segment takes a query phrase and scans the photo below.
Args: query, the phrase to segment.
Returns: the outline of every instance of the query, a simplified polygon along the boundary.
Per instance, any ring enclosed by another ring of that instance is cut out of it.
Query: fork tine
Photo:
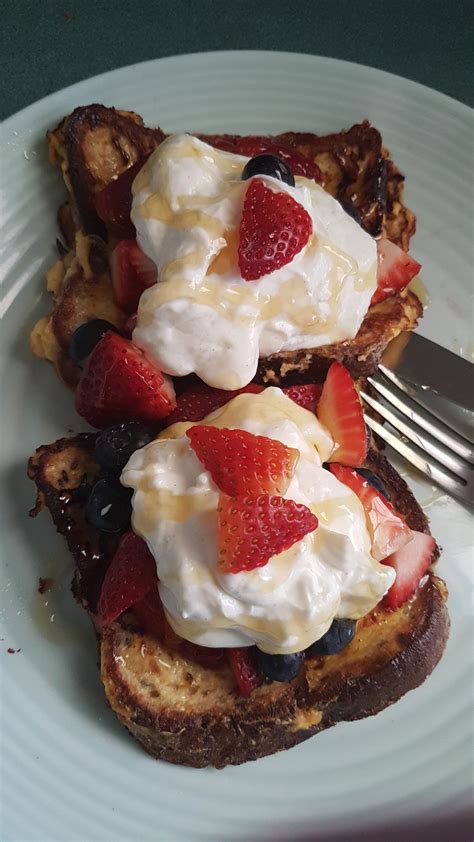
[[[452,496],[466,503],[472,504],[471,490],[466,481],[454,476],[446,469],[436,464],[430,457],[426,457],[421,454],[412,446],[399,438],[389,430],[374,419],[366,415],[365,420],[369,427],[408,461]]]
[[[363,391],[360,392],[361,396],[366,404],[372,408],[396,429],[419,447],[425,452],[433,456],[436,460],[456,474],[467,480],[472,476],[472,467],[458,456],[427,434],[405,416],[400,416],[386,406]]]
[[[472,464],[474,460],[474,446],[469,441],[458,434],[414,401],[403,389],[401,382],[392,378],[388,380],[380,373],[366,379],[374,389],[403,414],[436,439],[440,441],[464,459]],[[402,395],[397,394],[397,387],[401,389]]]

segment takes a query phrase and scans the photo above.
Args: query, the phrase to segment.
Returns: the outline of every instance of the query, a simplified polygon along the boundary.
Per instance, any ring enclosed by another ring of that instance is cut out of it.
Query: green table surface
[[[212,50],[241,49],[283,50],[329,56],[369,65],[418,81],[471,105],[474,101],[472,62],[474,51],[474,0],[300,0],[134,0],[41,0],[1,0],[1,31],[2,95],[0,99],[0,117],[4,118],[47,94],[83,79],[120,66],[169,55]]]

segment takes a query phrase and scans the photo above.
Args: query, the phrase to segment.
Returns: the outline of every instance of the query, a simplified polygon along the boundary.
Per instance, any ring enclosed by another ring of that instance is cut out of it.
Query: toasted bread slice
[[[415,214],[403,205],[403,177],[389,157],[389,153],[383,146],[380,134],[367,120],[345,131],[325,136],[306,133],[289,132],[277,135],[273,139],[295,149],[303,155],[315,161],[322,173],[322,186],[340,201],[355,207],[360,214],[361,224],[372,236],[377,237],[383,234],[406,250],[416,227]],[[53,131],[48,133],[50,162],[61,167],[72,200],[76,227],[87,233],[104,235],[104,227],[95,210],[94,197],[105,185],[139,160],[145,158],[167,135],[159,128],[151,129],[144,126],[141,116],[94,104],[77,108]],[[239,140],[239,136],[201,135],[202,139],[212,144],[224,139],[231,145]]]
[[[89,317],[107,318],[119,327],[126,320],[114,301],[110,279],[106,279],[106,267],[87,257],[88,250],[96,254],[101,250],[98,237],[106,238],[105,227],[95,212],[94,197],[105,185],[139,160],[143,159],[166,137],[162,130],[146,128],[138,115],[97,105],[76,108],[54,131],[48,133],[50,161],[62,169],[70,200],[59,207],[58,218],[64,240],[70,252],[59,256],[66,268],[61,272],[64,282],[57,285],[51,316],[43,318],[34,328],[31,342],[34,353],[53,361],[60,376],[69,385],[74,386],[80,373],[68,356],[68,340],[74,328]],[[411,236],[415,230],[415,215],[403,205],[403,177],[388,156],[377,130],[365,121],[344,132],[323,137],[291,132],[277,136],[276,140],[294,148],[317,163],[323,173],[323,186],[341,201],[355,207],[360,215],[361,223],[372,236],[387,236],[407,250]],[[351,340],[304,351],[284,352],[261,359],[256,379],[263,383],[284,384],[299,380],[322,380],[331,361],[335,359],[343,361],[355,379],[374,372],[388,342],[402,331],[414,329],[422,313],[422,305],[414,293],[405,291],[370,309],[356,337]],[[228,145],[237,144],[239,137],[213,135],[202,137],[212,143],[224,139]],[[75,270],[66,272],[72,262]]]
[[[394,612],[380,606],[358,623],[356,635],[350,645],[338,655],[307,659],[299,677],[288,683],[266,683],[245,699],[239,695],[229,666],[209,670],[187,659],[136,627],[131,612],[98,636],[101,674],[108,702],[126,728],[154,757],[196,767],[237,764],[289,748],[339,721],[359,719],[377,713],[423,682],[443,654],[449,630],[445,584],[430,570],[413,597]],[[48,508],[58,532],[65,536],[75,562],[73,592],[93,620],[103,578],[118,539],[95,531],[84,519],[85,490],[98,472],[93,459],[94,435],[84,434],[39,448],[29,461],[28,472],[37,487],[37,503],[31,514],[36,515],[42,507]],[[427,520],[404,481],[381,454],[371,450],[367,464],[383,480],[393,503],[414,530],[428,531]]]
[[[38,321],[31,333],[31,348],[36,355],[53,362],[60,377],[68,385],[74,387],[81,373],[69,357],[68,345],[71,335],[79,325],[91,318],[104,318],[120,328],[128,318],[117,306],[106,261],[106,247],[102,240],[94,235],[85,236],[78,231],[74,249],[61,257],[48,273],[48,288],[54,295],[52,313]],[[356,380],[374,372],[388,343],[403,331],[414,329],[423,312],[422,304],[414,293],[407,289],[369,309],[356,337],[351,340],[299,351],[284,352],[261,358],[255,378],[257,382],[274,385],[286,385],[296,382],[322,382],[332,361],[342,361]]]

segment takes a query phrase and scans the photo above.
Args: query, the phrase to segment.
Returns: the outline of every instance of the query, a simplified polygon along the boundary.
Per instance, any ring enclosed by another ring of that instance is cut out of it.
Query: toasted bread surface
[[[44,317],[32,328],[31,347],[36,355],[53,361],[60,376],[69,385],[75,387],[81,371],[73,365],[68,353],[69,338],[79,325],[91,318],[104,318],[120,328],[128,318],[117,306],[108,269],[106,245],[96,236],[77,233],[74,250],[65,254],[50,271],[49,276],[54,271],[60,275],[53,292],[53,306],[51,316]],[[270,385],[286,385],[295,382],[322,382],[332,361],[338,360],[346,366],[355,379],[364,377],[374,372],[388,343],[401,332],[414,329],[422,315],[422,305],[414,293],[406,289],[369,309],[356,337],[346,341],[298,351],[283,352],[260,358],[255,380]]]
[[[444,584],[430,571],[411,600],[393,612],[381,606],[358,623],[356,636],[349,646],[338,655],[307,660],[299,676],[290,683],[265,683],[247,698],[239,696],[229,666],[210,670],[194,663],[137,628],[130,613],[99,635],[101,674],[108,701],[122,723],[153,756],[177,763],[196,766],[237,764],[290,747],[341,720],[352,720],[375,714],[424,681],[441,657],[449,630]],[[65,536],[75,561],[73,593],[93,619],[102,580],[117,543],[116,537],[97,533],[84,519],[84,494],[98,471],[93,458],[94,434],[84,434],[39,448],[29,461],[28,474],[35,482],[39,493],[33,515],[46,506],[58,531]],[[392,501],[414,530],[428,531],[428,521],[407,486],[381,453],[370,451],[367,464],[385,483]]]
[[[340,201],[354,206],[360,214],[361,223],[372,236],[377,237],[383,233],[406,250],[416,226],[415,215],[403,205],[403,176],[391,160],[378,131],[366,120],[345,131],[323,136],[308,133],[288,132],[274,136],[274,140],[294,149],[315,162],[322,171],[322,186]],[[94,197],[104,186],[158,146],[167,135],[159,128],[146,128],[138,115],[97,104],[77,108],[63,120],[56,130],[48,133],[51,162],[61,167],[74,204],[76,224],[86,233],[104,234],[103,225],[95,212]],[[224,138],[229,145],[238,144],[239,136],[215,135],[201,135],[202,139],[212,144]]]

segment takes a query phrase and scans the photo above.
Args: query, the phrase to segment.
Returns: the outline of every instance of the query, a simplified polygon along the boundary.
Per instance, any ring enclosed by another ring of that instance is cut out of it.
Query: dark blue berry
[[[132,421],[119,423],[104,429],[96,436],[95,453],[95,459],[102,467],[108,470],[118,472],[122,470],[133,452],[149,443],[154,437],[148,425]]]
[[[87,521],[98,530],[111,533],[123,532],[130,528],[130,523],[132,510],[131,503],[132,490],[122,486],[117,478],[108,476],[98,480],[94,486],[87,502],[85,512]]]
[[[69,342],[69,354],[72,359],[78,366],[82,366],[96,345],[106,332],[111,330],[117,332],[116,327],[109,322],[101,319],[93,319],[79,326],[72,335]]]
[[[256,649],[256,657],[259,668],[265,677],[274,681],[285,682],[289,681],[297,676],[301,668],[304,658],[304,652],[299,652],[287,655],[277,654],[275,655],[267,654]]]
[[[368,469],[364,468],[355,468],[356,472],[361,476],[377,491],[381,494],[387,499],[389,499],[387,491],[384,485],[377,475],[376,475]]]
[[[323,656],[335,654],[343,649],[350,643],[354,636],[356,627],[356,621],[351,619],[335,619],[330,627],[323,637],[311,645],[306,651],[307,657]]]
[[[284,160],[276,156],[269,154],[262,154],[254,157],[249,160],[243,170],[241,177],[242,180],[246,180],[254,176],[261,175],[271,176],[291,186],[295,186],[295,183],[292,171]]]

